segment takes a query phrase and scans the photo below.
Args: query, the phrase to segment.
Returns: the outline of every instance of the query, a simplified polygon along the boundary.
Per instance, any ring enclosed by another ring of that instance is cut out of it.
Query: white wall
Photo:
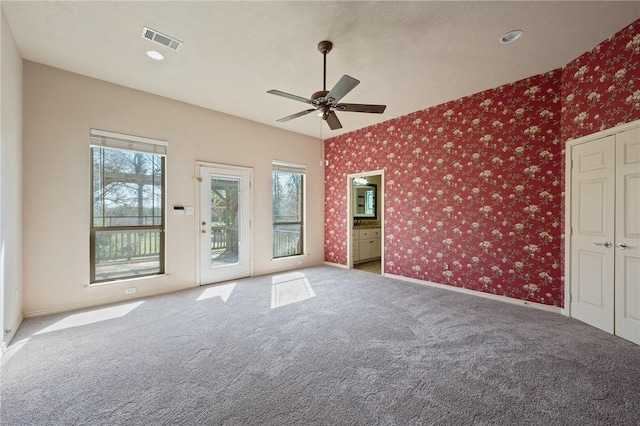
[[[0,96],[1,100],[0,113],[0,278],[0,328],[2,335],[0,346],[6,345],[15,332],[22,318],[22,169],[22,74],[23,62],[4,14],[1,12],[1,61]]]
[[[197,216],[173,216],[170,210],[173,205],[196,206],[196,160],[249,167],[254,169],[254,198],[253,255],[255,275],[300,267],[297,259],[271,260],[271,210],[271,166],[274,159],[307,165],[307,243],[309,254],[303,266],[318,265],[323,263],[323,189],[322,144],[320,140],[71,73],[32,62],[24,61],[24,188],[24,221],[29,224],[24,230],[24,315],[43,313],[127,299],[123,291],[132,284],[116,284],[89,286],[90,168],[89,129],[93,128],[169,141],[167,171],[166,276],[136,281],[137,297],[195,286],[198,233]]]

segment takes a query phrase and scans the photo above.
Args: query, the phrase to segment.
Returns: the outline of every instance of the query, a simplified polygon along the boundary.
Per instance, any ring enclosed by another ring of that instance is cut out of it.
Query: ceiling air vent
[[[182,42],[176,39],[149,28],[143,27],[142,37],[149,40],[170,48],[174,50],[178,50],[182,44]]]

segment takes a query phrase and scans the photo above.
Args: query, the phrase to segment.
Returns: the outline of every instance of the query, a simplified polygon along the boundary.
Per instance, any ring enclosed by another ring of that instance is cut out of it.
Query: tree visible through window
[[[132,277],[164,273],[164,174],[165,160],[164,155],[146,151],[158,151],[154,145],[148,146],[143,143],[96,136],[92,133],[92,172],[93,192],[91,237],[91,282],[100,282]],[[123,145],[130,148],[124,150]]]
[[[300,166],[274,162],[273,167],[272,191],[273,205],[273,257],[278,258],[303,254],[304,250],[304,184],[305,170],[304,166]]]

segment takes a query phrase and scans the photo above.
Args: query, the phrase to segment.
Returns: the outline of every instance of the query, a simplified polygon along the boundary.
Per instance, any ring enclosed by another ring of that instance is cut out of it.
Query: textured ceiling
[[[21,53],[25,59],[323,139],[560,67],[561,67],[640,17],[640,1],[536,2],[367,2],[327,1],[317,2],[105,1],[2,1],[2,6]],[[334,132],[314,113],[286,123],[276,123],[277,119],[308,108],[305,104],[267,94],[271,88],[306,97],[322,88],[322,56],[317,50],[318,41],[328,39],[335,45],[328,57],[327,87],[332,87],[344,73],[362,82],[342,100],[351,103],[388,104],[385,114],[337,113],[344,127]],[[144,25],[184,41],[182,48],[176,52],[140,37]],[[499,44],[499,36],[512,29],[524,29],[524,37],[510,45]],[[161,62],[153,61],[143,54],[148,49],[160,50],[167,58]]]

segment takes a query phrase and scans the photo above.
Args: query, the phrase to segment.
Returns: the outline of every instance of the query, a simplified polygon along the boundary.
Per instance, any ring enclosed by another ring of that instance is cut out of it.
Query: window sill
[[[167,279],[170,275],[165,273],[163,274],[151,275],[139,277],[133,277],[120,279],[116,279],[111,281],[107,281],[96,283],[91,283],[85,286],[85,287],[89,288],[96,287],[108,286],[120,284],[125,284],[155,279]]]
[[[309,254],[303,254],[299,255],[294,255],[285,257],[273,258],[270,260],[276,262],[290,260],[300,260],[307,259],[309,256]]]

